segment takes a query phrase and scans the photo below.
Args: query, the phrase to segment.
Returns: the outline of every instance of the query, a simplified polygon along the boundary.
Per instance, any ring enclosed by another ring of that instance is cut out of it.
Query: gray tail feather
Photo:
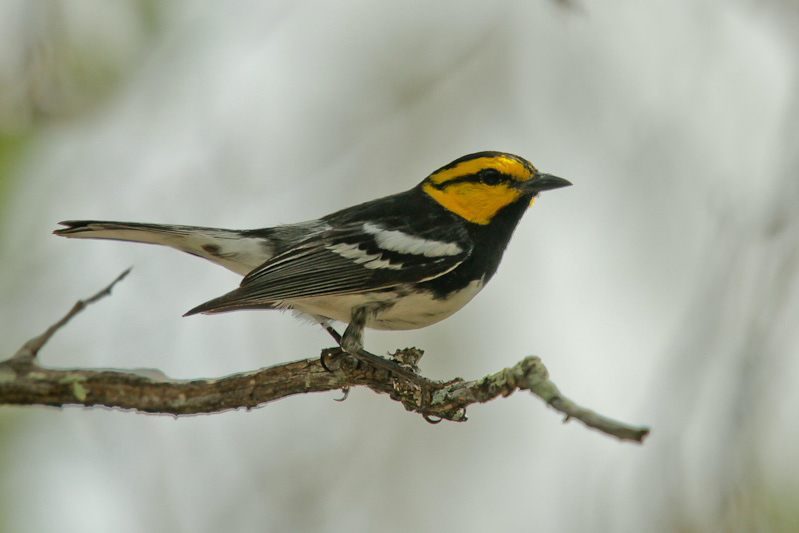
[[[239,292],[239,288],[222,296],[215,298],[197,306],[185,313],[183,317],[199,314],[215,314],[240,310],[269,309],[277,309],[275,302],[248,303],[240,299]]]
[[[163,245],[198,256],[220,265],[241,275],[245,275],[268,259],[273,255],[273,247],[268,235],[269,229],[261,230],[243,231],[204,227],[109,221],[80,220],[59,222],[66,227],[53,231],[54,234],[69,238],[82,238],[112,240]]]
[[[182,237],[210,231],[221,231],[211,228],[127,222],[86,220],[64,221],[58,223],[67,227],[53,230],[54,235],[75,238],[87,238],[129,241],[159,244],[164,244],[165,237]]]
[[[203,257],[243,275],[267,259],[269,255],[264,245],[253,244],[251,250],[239,248],[237,253],[224,253],[224,248],[232,243],[243,240],[254,240],[244,235],[256,233],[203,227],[108,221],[81,220],[59,222],[66,227],[53,231],[57,235],[72,238],[91,238],[157,244],[164,245]],[[237,289],[229,293],[204,303],[188,311],[184,316],[188,316],[201,313],[211,314],[248,309],[275,309],[277,304],[273,302],[253,302],[242,297],[241,289]],[[265,243],[268,239],[263,236],[260,240]]]

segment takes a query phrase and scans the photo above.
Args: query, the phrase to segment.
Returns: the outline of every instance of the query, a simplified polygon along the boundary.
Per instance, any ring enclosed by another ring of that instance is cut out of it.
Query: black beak
[[[565,179],[553,175],[542,173],[537,173],[535,178],[531,180],[527,183],[527,187],[532,191],[537,193],[542,191],[571,186],[571,182]]]

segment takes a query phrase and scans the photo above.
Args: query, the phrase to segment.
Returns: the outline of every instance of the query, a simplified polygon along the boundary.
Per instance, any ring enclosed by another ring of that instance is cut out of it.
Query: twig
[[[79,300],[65,316],[40,335],[29,340],[15,353],[14,358],[28,358],[35,359],[39,351],[54,334],[87,306],[110,294],[114,286],[128,275],[132,269],[132,266],[123,272],[105,288],[93,296],[85,300]]]
[[[578,419],[587,426],[617,438],[641,443],[650,431],[646,428],[635,427],[611,420],[579,406],[561,394],[548,377],[548,372],[538,357],[528,357],[512,367],[474,381],[427,382],[427,398],[423,398],[419,384],[358,362],[347,355],[330,358],[331,354],[341,350],[324,350],[322,358],[311,358],[215,379],[185,380],[170,379],[158,371],[47,368],[39,364],[36,358],[38,352],[54,333],[88,305],[109,294],[114,285],[127,275],[129,268],[102,291],[87,300],[78,302],[67,315],[41,335],[27,342],[12,358],[0,363],[0,405],[101,406],[151,413],[176,415],[207,414],[234,409],[251,409],[292,395],[341,389],[345,391],[354,386],[365,386],[379,393],[385,393],[411,411],[452,421],[466,421],[466,407],[475,403],[484,403],[501,396],[508,396],[517,390],[529,390],[570,419]],[[394,354],[394,360],[413,369],[423,352],[415,348],[407,348]]]
[[[433,414],[450,420],[457,419],[457,410],[474,403],[484,403],[500,396],[506,397],[518,390],[527,390],[539,397],[556,410],[566,415],[564,422],[572,418],[577,419],[587,426],[622,440],[628,440],[641,443],[650,432],[649,428],[632,426],[606,418],[578,405],[561,394],[557,387],[549,379],[547,369],[537,356],[529,356],[512,367],[475,381],[457,383],[441,390],[433,403]]]

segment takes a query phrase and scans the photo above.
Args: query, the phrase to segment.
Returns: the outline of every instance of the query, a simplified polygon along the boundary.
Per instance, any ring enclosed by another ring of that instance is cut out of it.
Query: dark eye
[[[502,175],[498,170],[491,168],[485,169],[480,172],[480,178],[481,182],[491,186],[497,185],[502,179]]]

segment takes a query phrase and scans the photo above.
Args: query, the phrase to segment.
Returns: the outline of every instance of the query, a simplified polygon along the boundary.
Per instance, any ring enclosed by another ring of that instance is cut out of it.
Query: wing
[[[269,260],[246,276],[238,289],[194,308],[186,314],[214,313],[243,309],[269,308],[281,301],[310,297],[349,294],[382,289],[406,283],[417,283],[438,277],[451,271],[464,261],[473,251],[465,234],[456,239],[438,240],[426,234],[436,230],[430,227],[430,232],[409,234],[395,227],[390,228],[371,222],[350,222],[317,234]]]

